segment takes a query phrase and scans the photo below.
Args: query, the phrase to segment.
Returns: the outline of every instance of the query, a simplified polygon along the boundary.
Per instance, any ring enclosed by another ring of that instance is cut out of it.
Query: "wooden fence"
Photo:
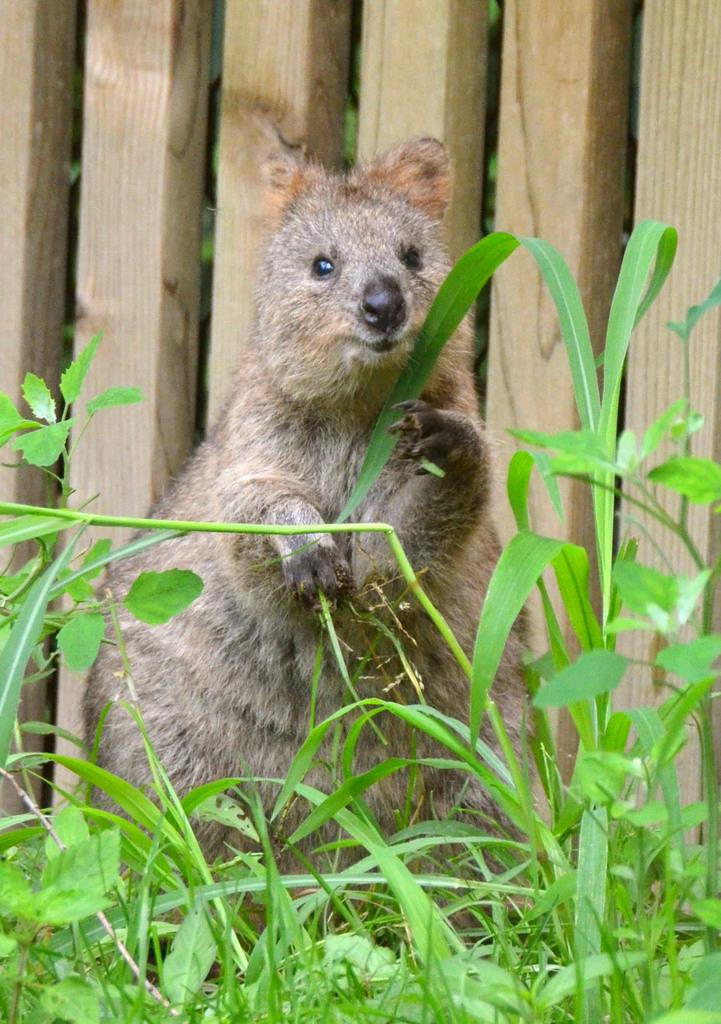
[[[216,412],[251,316],[254,266],[262,234],[259,165],[274,147],[300,148],[335,166],[342,161],[351,57],[360,52],[356,146],[361,157],[414,134],[445,138],[456,168],[456,189],[447,224],[456,255],[479,234],[487,108],[488,4],[481,0],[217,0],[0,0],[0,347],[0,389],[17,397],[25,370],[56,380],[62,345],[69,253],[77,251],[74,345],[79,348],[98,330],[105,332],[89,386],[139,385],[147,400],[129,416],[110,410],[97,419],[78,450],[73,481],[79,495],[101,495],[94,507],[117,514],[143,514],[192,446],[199,372],[206,373],[208,416]],[[627,424],[638,429],[677,396],[681,356],[663,325],[705,295],[721,264],[721,12],[718,0],[647,0],[641,15],[631,0],[504,0],[495,216],[497,227],[549,239],[563,252],[580,286],[595,343],[599,348],[626,227],[633,217],[655,216],[679,227],[680,249],[670,281],[633,342],[626,389]],[[497,276],[492,289],[487,413],[503,463],[512,450],[506,426],[554,430],[576,425],[556,316],[532,263],[518,254]],[[209,90],[223,33],[211,328],[204,363],[199,360],[200,231],[207,183]],[[721,321],[717,312],[701,322],[691,354],[694,402],[706,417],[697,452],[720,456],[719,375]],[[569,485],[567,523],[561,526],[538,494],[532,498],[537,530],[591,542],[587,496]],[[74,80],[83,72],[79,225],[76,247],[68,242]],[[0,468],[0,493],[6,500],[43,500],[34,477]],[[76,730],[81,682],[65,677],[58,688],[57,723]],[[692,521],[694,537],[707,554],[718,546],[718,522],[701,515]],[[619,700],[649,701],[648,682],[635,676]],[[498,466],[498,518],[504,535],[511,533],[500,484],[505,475]],[[698,773],[689,759],[684,786],[687,799],[698,791]],[[42,694],[26,713],[42,716]],[[570,742],[559,723],[561,747]]]

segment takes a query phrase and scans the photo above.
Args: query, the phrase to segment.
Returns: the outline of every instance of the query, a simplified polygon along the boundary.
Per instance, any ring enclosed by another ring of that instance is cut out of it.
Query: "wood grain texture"
[[[596,350],[602,347],[607,314],[620,259],[623,210],[624,164],[628,101],[631,6],[628,0],[612,0],[602,5],[590,0],[539,0],[531,4],[510,0],[504,6],[504,21],[496,228],[551,241],[564,256],[578,284]],[[519,252],[495,276],[492,293],[487,418],[499,446],[495,486],[495,506],[504,541],[516,531],[505,494],[506,468],[515,446],[505,429],[522,428],[553,432],[578,426],[566,356],[554,305],[531,258]],[[562,485],[566,522],[560,524],[541,488],[531,489],[530,510],[533,527],[540,533],[566,537],[592,550],[594,541],[589,497],[582,485]],[[571,742],[561,721],[559,745],[568,747]],[[536,637],[541,633],[540,615],[532,609]]]
[[[372,0],[364,5],[358,147],[360,157],[366,159],[413,136],[435,136],[447,143],[454,168],[454,190],[446,221],[449,243],[455,257],[479,238],[482,177],[487,44],[486,39],[486,4],[473,0]]]
[[[0,334],[0,389],[20,405],[21,381],[28,370],[46,377],[51,387],[55,387],[61,345],[65,295],[66,245],[75,19],[75,0],[58,0],[52,6],[42,0],[26,0],[22,3],[7,2],[0,5],[0,137],[0,309],[3,313]],[[48,495],[45,479],[38,470],[17,471],[0,466],[0,493],[7,500],[43,503]],[[20,718],[46,718],[45,687],[35,684],[23,697]],[[4,786],[0,791],[0,813],[18,810],[16,796]],[[3,461],[12,461],[8,448],[2,452]]]
[[[208,378],[210,420],[214,418],[226,396],[240,348],[247,340],[254,311],[254,280],[264,238],[262,164],[279,151],[299,151],[333,166],[339,164],[342,155],[343,115],[347,87],[351,12],[349,0],[295,0],[291,3],[280,3],[275,0],[228,0],[225,18],[212,328]]]
[[[83,393],[87,398],[113,385],[139,386],[145,395],[142,405],[101,411],[83,438],[74,461],[72,478],[79,502],[100,494],[91,507],[114,514],[143,515],[187,454],[194,434],[200,262],[200,228],[207,104],[207,83],[211,18],[211,0],[122,0],[90,0],[87,20],[81,207],[78,267],[76,352],[98,331],[104,334]],[[58,723],[77,732],[81,687],[77,678],[64,678],[59,692]],[[115,530],[114,541],[124,539]]]
[[[680,233],[676,263],[662,292],[640,325],[631,344],[626,389],[626,426],[639,433],[682,393],[682,356],[680,343],[665,326],[668,320],[682,320],[689,306],[703,300],[719,276],[721,260],[721,19],[717,0],[690,0],[683,4],[650,0],[644,10],[636,203],[636,220],[652,217],[674,225]],[[717,309],[698,322],[690,346],[692,405],[705,416],[705,427],[693,438],[693,453],[716,459],[721,458],[721,377],[721,315]],[[639,526],[626,518],[631,509],[623,507],[622,532],[640,537],[639,559],[667,571],[666,561],[678,571],[693,572],[678,540],[645,519]],[[689,529],[704,557],[715,557],[719,550],[721,520],[703,507],[690,508]],[[619,694],[619,705],[648,704],[666,695],[652,689],[649,672],[636,671]],[[700,782],[694,734],[679,769],[684,799],[697,799]],[[624,650],[638,658],[654,659],[649,636],[624,637]],[[660,488],[656,495],[673,509]],[[716,630],[721,623],[717,609]]]

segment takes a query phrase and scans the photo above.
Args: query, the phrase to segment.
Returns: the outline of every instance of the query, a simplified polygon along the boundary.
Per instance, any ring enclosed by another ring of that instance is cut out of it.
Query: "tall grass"
[[[24,813],[4,821],[0,836],[0,1012],[6,1020],[247,1021],[658,1022],[662,1024],[721,1023],[716,782],[710,703],[721,639],[712,633],[710,614],[721,563],[705,566],[686,529],[684,505],[674,521],[653,490],[664,485],[690,501],[721,502],[721,467],[689,454],[698,419],[686,394],[638,439],[618,430],[618,405],[624,362],[633,330],[662,285],[673,260],[676,233],[663,225],[645,221],[631,235],[613,300],[599,385],[583,308],[571,275],[557,252],[546,243],[495,232],[464,254],[438,293],[409,364],[376,427],[356,488],[333,531],[382,532],[409,588],[469,679],[469,726],[430,707],[354,696],[359,667],[346,666],[327,604],[320,616],[349,692],[349,702],[325,722],[312,720],[269,814],[264,813],[252,778],[220,779],[181,797],[174,793],[147,737],[144,741],[154,780],[154,799],[93,764],[93,757],[48,755],[82,782],[61,810],[46,814],[26,796]],[[519,246],[535,259],[557,307],[581,428],[558,435],[519,434],[543,459],[522,451],[511,460],[507,492],[519,530],[499,558],[483,607],[474,651],[464,651],[431,601],[390,525],[347,522],[392,452],[391,404],[419,395],[438,354],[493,271]],[[0,578],[0,748],[7,778],[28,780],[45,759],[22,752],[22,732],[49,727],[13,724],[23,675],[52,669],[41,642],[56,634],[63,658],[83,665],[96,652],[92,617],[106,606],[87,584],[108,563],[187,530],[298,534],[322,529],[142,520],[2,503],[1,546],[35,538],[38,554],[18,573]],[[393,836],[381,835],[363,811],[363,791],[384,775],[411,766],[413,759],[384,758],[362,776],[349,772],[357,737],[383,711],[437,741],[436,768],[461,769],[492,793],[515,832],[504,836],[463,820],[404,822]],[[494,703],[492,684],[512,624],[534,587],[540,588],[549,649],[526,668],[536,728],[518,758]],[[527,503],[529,478],[538,464],[555,500],[554,474],[582,475],[593,489],[596,551],[534,533]],[[639,566],[632,541],[613,551],[615,496],[619,477],[631,499],[687,542],[699,570],[692,579]],[[632,628],[656,633],[658,657],[644,669],[666,688],[660,706],[614,709],[612,696],[629,664],[615,649],[618,632]],[[231,823],[248,841],[221,863],[207,864],[193,830],[203,816]],[[675,764],[690,727],[701,733],[703,800],[683,805]],[[322,744],[342,719],[350,724],[336,752],[342,769],[330,791],[322,792],[304,781]],[[562,781],[548,711],[567,706],[580,741],[570,783]],[[123,548],[95,547],[78,561],[78,534],[90,524],[137,527],[150,532]],[[278,828],[289,800],[307,804],[306,820],[284,842],[296,854],[297,872],[277,866]],[[0,402],[0,440],[47,430]],[[721,299],[721,287],[675,328],[685,346],[699,316]],[[87,802],[91,785],[109,794],[122,816]],[[24,449],[52,460],[57,430]],[[664,439],[678,446],[678,455],[648,469]],[[29,391],[36,417],[48,412],[47,396],[36,386]],[[67,407],[78,400],[83,366],[63,392]],[[355,845],[356,863],[339,870],[338,851]],[[599,594],[590,591],[589,557],[599,564]],[[75,609],[58,613],[49,602],[68,593]],[[52,549],[61,528],[73,538],[59,557]],[[310,861],[297,845],[317,836],[318,849]],[[548,592],[555,585],[566,621],[559,622]],[[495,736],[495,750],[480,739],[484,719]],[[582,654],[572,658],[565,637],[574,633]],[[534,764],[543,790],[540,806],[531,782]],[[137,708],[125,707],[144,731]]]

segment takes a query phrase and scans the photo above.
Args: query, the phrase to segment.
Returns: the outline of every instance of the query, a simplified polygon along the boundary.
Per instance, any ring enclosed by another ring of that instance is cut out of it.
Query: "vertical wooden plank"
[[[454,169],[454,190],[446,220],[450,249],[455,257],[479,238],[483,151],[486,68],[486,4],[473,0],[435,0],[431,5],[424,0],[372,0],[364,5],[359,123],[359,155],[365,159],[413,136],[436,136],[448,145]]]
[[[218,194],[210,358],[208,375],[209,413],[212,420],[222,403],[241,348],[248,336],[254,310],[255,271],[263,239],[262,165],[266,158],[281,150],[300,150],[328,164],[339,164],[342,152],[343,114],[347,88],[350,31],[350,0],[295,0],[291,3],[279,3],[275,0],[231,0],[226,4],[219,151]]]
[[[532,4],[511,0],[505,3],[496,221],[497,228],[542,238],[558,246],[578,283],[596,348],[600,348],[620,257],[623,208],[624,162],[628,101],[631,6],[628,0],[611,0],[601,5],[592,0],[539,0]],[[515,532],[504,491],[507,462],[515,448],[504,430],[518,427],[553,432],[578,426],[566,357],[554,306],[531,259],[519,252],[495,277],[492,295],[487,412],[488,424],[500,440],[496,484],[496,505],[502,536],[507,539]],[[530,503],[533,527],[539,532],[568,538],[593,549],[593,533],[589,497],[581,484],[562,487],[567,519],[561,526],[546,498],[534,490]],[[570,744],[561,729],[559,745]]]
[[[88,7],[78,276],[76,350],[82,348],[97,330],[105,334],[85,386],[88,397],[112,385],[140,386],[145,396],[143,404],[98,415],[80,444],[73,467],[73,483],[80,501],[99,494],[92,507],[115,514],[143,514],[185,457],[193,437],[195,409],[201,206],[207,105],[207,77],[211,14],[210,0],[122,0],[91,0]],[[58,722],[77,733],[82,685],[77,678],[67,677],[59,689]]]
[[[38,0],[0,4],[0,137],[0,291],[1,328],[0,389],[19,403],[21,380],[28,370],[48,378],[51,387],[55,387],[61,343],[65,293],[66,242],[75,21],[75,0],[59,0],[54,5]],[[0,466],[0,493],[8,500],[43,502],[47,495],[45,479],[38,471],[16,471]],[[22,718],[44,718],[45,690],[36,685],[23,696]],[[4,787],[0,795],[0,807],[11,814],[16,808],[15,796]],[[2,456],[10,461],[7,449]]]
[[[636,197],[636,219],[651,217],[673,224],[679,230],[679,247],[675,264],[665,288],[640,325],[631,344],[626,389],[626,426],[638,433],[682,394],[682,346],[665,326],[667,320],[682,320],[688,307],[704,298],[719,276],[721,248],[721,19],[717,0],[689,0],[684,5],[652,0],[645,5],[643,20],[639,140]],[[699,322],[690,345],[692,406],[705,416],[705,426],[693,439],[693,453],[718,460],[721,456],[721,377],[721,315],[717,309]],[[643,520],[644,533],[622,521],[622,532],[640,535],[639,560],[667,571],[655,547],[657,543],[674,571],[694,572],[678,539],[651,521]],[[704,507],[691,507],[688,528],[702,554],[709,559],[718,555],[720,520]],[[646,704],[656,700],[647,670],[634,673],[619,695],[619,705]],[[696,800],[700,785],[696,746],[693,735],[679,767],[684,799]],[[648,635],[625,637],[626,650],[638,659],[654,660]],[[662,488],[657,495],[666,501]],[[668,694],[661,689],[658,700]]]

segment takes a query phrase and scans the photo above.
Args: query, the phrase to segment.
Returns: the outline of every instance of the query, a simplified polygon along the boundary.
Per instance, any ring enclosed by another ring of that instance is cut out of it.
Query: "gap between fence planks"
[[[151,5],[143,0],[91,0],[88,7],[77,299],[76,354],[98,330],[104,335],[83,391],[86,398],[114,385],[139,386],[145,395],[142,405],[101,411],[84,437],[73,462],[72,480],[79,502],[100,495],[91,508],[116,514],[144,514],[188,453],[193,435],[196,392],[197,326],[199,299],[200,230],[207,105],[207,83],[212,6],[209,0],[155,0]],[[59,692],[57,724],[79,733],[81,681],[63,672]],[[115,543],[122,541],[120,530],[112,532]]]
[[[679,231],[678,253],[669,280],[637,330],[631,343],[626,392],[626,426],[638,433],[682,394],[682,353],[680,341],[665,326],[668,320],[683,320],[688,307],[703,300],[718,279],[721,268],[721,19],[717,0],[693,0],[685,4],[656,2],[647,3],[644,11],[636,202],[636,220],[651,217],[674,225]],[[692,407],[705,416],[705,426],[693,439],[693,453],[718,460],[721,456],[721,379],[721,314],[717,308],[699,322],[690,339]],[[696,574],[676,537],[646,518],[638,525],[627,518],[633,510],[623,506],[622,534],[640,537],[639,560],[665,571],[683,571]],[[705,558],[718,556],[721,519],[710,514],[708,506],[690,507],[689,530]],[[646,705],[669,696],[667,689],[652,690],[648,669],[634,670],[620,690],[617,701],[621,706]],[[677,763],[684,801],[697,799],[701,789],[696,737],[690,729],[690,744]],[[621,637],[623,652],[651,662],[655,656],[649,633]],[[660,488],[657,493],[670,508],[676,508]],[[721,628],[721,609],[716,608],[715,629]],[[716,716],[717,746],[721,722]]]
[[[627,124],[631,6],[628,0],[613,0],[601,5],[592,0],[539,0],[532,4],[509,0],[504,6],[504,23],[496,228],[551,241],[565,258],[579,286],[596,351],[601,349],[613,286],[620,262],[624,188],[624,159]],[[505,494],[506,468],[516,445],[505,432],[507,428],[527,428],[551,433],[579,425],[555,307],[531,258],[519,251],[495,275],[492,292],[487,412],[488,424],[498,441],[494,505],[504,541],[516,531]],[[594,539],[590,501],[583,485],[561,482],[567,522],[560,524],[540,487],[531,490],[530,511],[532,527],[539,533],[565,537],[593,551]],[[573,736],[561,717],[557,736],[561,765],[568,764]],[[534,633],[540,635],[540,613],[533,607]]]
[[[0,93],[2,97],[0,163],[0,305],[2,312],[2,356],[0,360],[0,388],[22,408],[19,391],[26,371],[46,377],[51,387],[55,386],[62,340],[65,294],[67,215],[72,114],[72,78],[75,32],[75,0],[59,0],[52,6],[41,0],[25,0],[21,3],[0,3]],[[48,495],[46,481],[36,469],[14,470],[0,466],[0,492],[6,500],[44,503]],[[36,684],[24,689],[19,718],[45,720],[46,687]],[[0,812],[13,813],[22,810],[15,795],[4,782],[0,790]],[[27,737],[26,749],[42,748],[42,739]],[[5,448],[2,461],[12,461],[12,452]],[[22,551],[12,564],[16,569],[22,562]]]
[[[434,136],[447,143],[454,169],[454,188],[445,226],[454,259],[479,238],[484,134],[484,113],[487,55],[486,28],[486,4],[473,0],[396,0],[374,0],[363,6],[361,84],[358,135],[358,155],[365,159],[413,136]]]
[[[272,0],[234,0],[226,6],[225,17],[211,348],[208,371],[208,411],[212,423],[228,393],[241,346],[247,344],[254,311],[255,280],[265,233],[263,209],[263,162],[281,152],[314,157],[329,165],[340,165],[350,46],[351,0],[294,0],[291,4]]]

